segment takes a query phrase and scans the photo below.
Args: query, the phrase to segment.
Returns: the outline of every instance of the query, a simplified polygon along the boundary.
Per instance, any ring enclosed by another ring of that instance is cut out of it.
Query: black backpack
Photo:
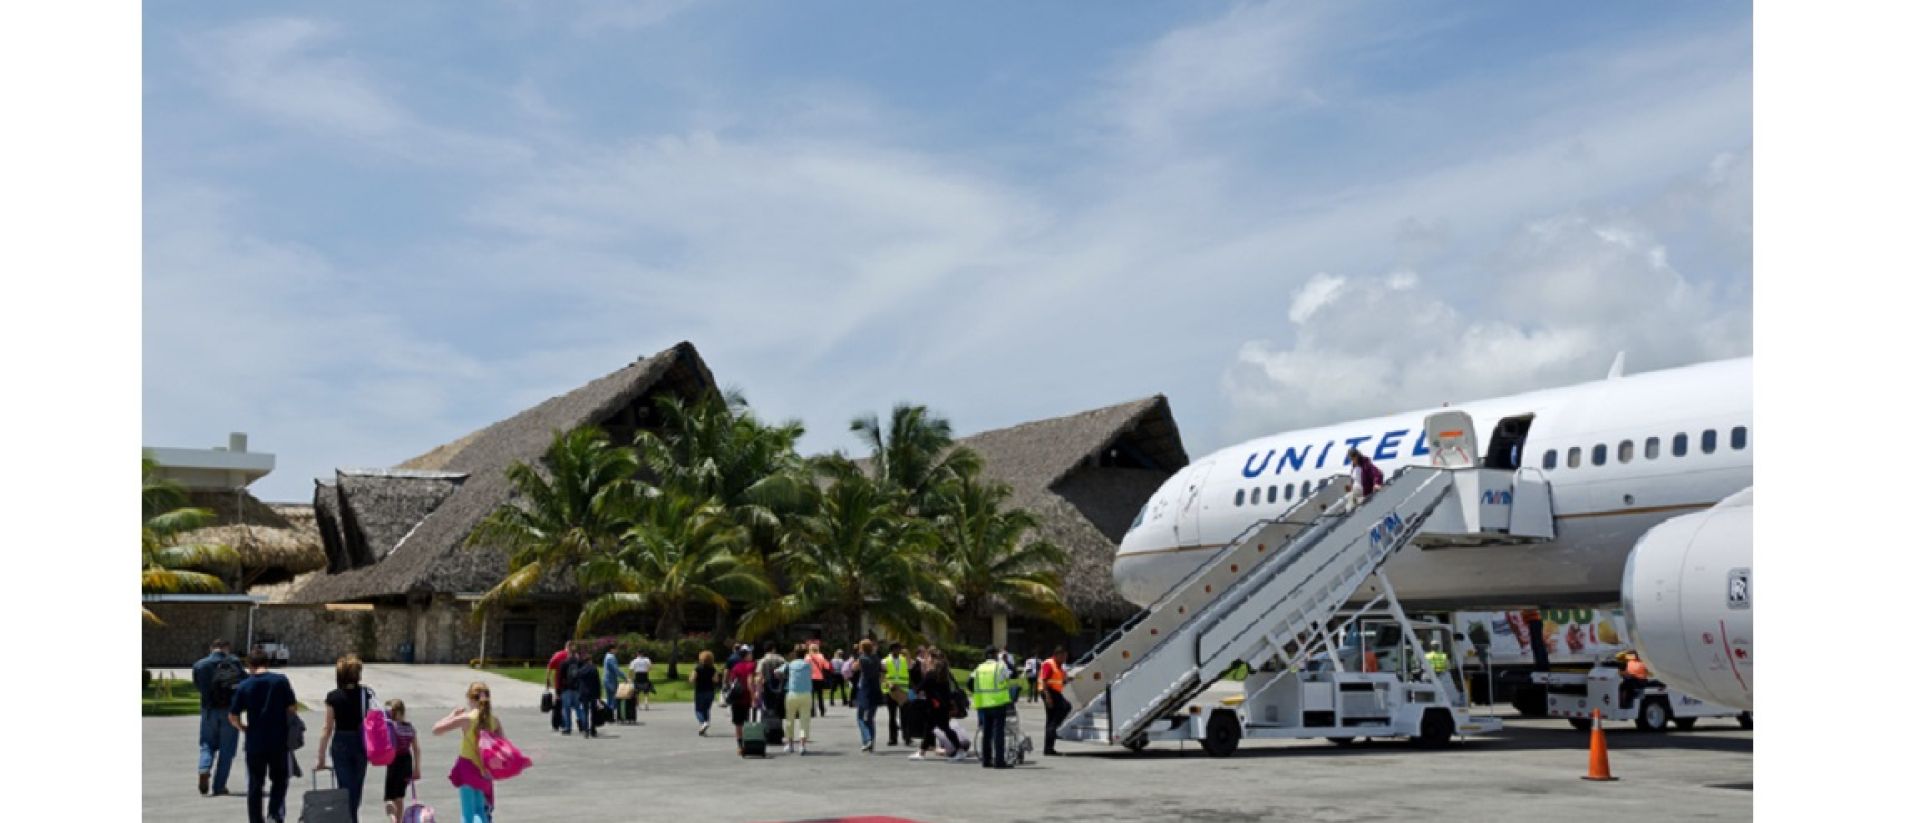
[[[225,709],[231,707],[233,698],[240,684],[248,675],[236,659],[230,655],[223,658],[215,664],[212,675],[209,701],[212,708]]]
[[[783,695],[787,689],[787,669],[785,665],[772,667],[764,685],[766,691],[775,696]]]

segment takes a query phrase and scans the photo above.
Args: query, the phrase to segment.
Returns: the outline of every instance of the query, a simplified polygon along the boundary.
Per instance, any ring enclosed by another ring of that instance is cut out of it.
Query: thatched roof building
[[[239,553],[245,585],[269,584],[287,581],[300,574],[317,570],[326,566],[326,557],[312,507],[299,504],[263,503],[244,490],[230,491],[193,490],[186,493],[186,505],[212,510],[215,517],[215,525],[181,534],[177,540],[182,543],[204,543],[227,545]]]
[[[985,476],[1007,483],[1015,490],[1009,504],[1032,511],[1042,521],[1034,536],[1060,546],[1071,558],[1063,574],[1068,603],[1082,620],[1097,622],[1124,619],[1138,609],[1119,596],[1111,575],[1116,548],[1138,510],[1166,479],[1189,462],[1168,402],[1162,394],[1147,398],[1084,412],[974,434],[956,441],[982,456]]]
[[[511,497],[505,469],[515,461],[533,463],[543,455],[555,432],[590,424],[601,426],[617,442],[630,442],[635,432],[655,425],[654,397],[664,392],[690,398],[714,388],[712,375],[691,344],[683,342],[583,386],[384,471],[341,471],[333,484],[317,484],[315,510],[326,530],[329,573],[317,576],[292,596],[295,601],[308,603],[397,601],[439,595],[484,592],[506,574],[506,557],[501,551],[464,548],[468,536],[484,517]],[[551,580],[541,591],[559,595],[569,583]]]

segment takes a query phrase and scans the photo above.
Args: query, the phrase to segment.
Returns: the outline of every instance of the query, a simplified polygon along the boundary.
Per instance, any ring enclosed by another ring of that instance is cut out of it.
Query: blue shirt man
[[[285,676],[268,671],[268,658],[263,650],[255,649],[248,657],[249,676],[235,693],[229,712],[230,724],[246,736],[245,748],[248,777],[247,805],[250,823],[264,823],[269,815],[275,820],[284,820],[289,762],[289,719],[296,711],[296,697],[290,682]],[[262,802],[270,779],[270,803],[263,815]]]
[[[226,720],[233,690],[246,676],[241,660],[229,654],[229,644],[224,640],[214,640],[210,653],[192,666],[192,679],[199,696],[200,714],[198,776],[198,789],[201,794],[218,796],[230,794],[227,783],[238,742],[238,731]]]

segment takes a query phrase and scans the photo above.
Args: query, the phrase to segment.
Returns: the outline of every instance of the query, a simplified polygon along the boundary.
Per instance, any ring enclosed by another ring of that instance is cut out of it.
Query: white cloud
[[[1297,325],[1307,322],[1316,312],[1338,296],[1346,281],[1344,277],[1332,276],[1325,273],[1316,273],[1305,283],[1294,291],[1293,298],[1288,311],[1289,320]]]

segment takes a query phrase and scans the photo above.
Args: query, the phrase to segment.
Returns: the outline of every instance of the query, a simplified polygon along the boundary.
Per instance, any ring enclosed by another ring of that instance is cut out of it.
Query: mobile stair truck
[[[1324,485],[1276,518],[1254,524],[1101,643],[1070,670],[1069,699],[1074,708],[1058,731],[1063,739],[1121,745],[1136,752],[1153,741],[1196,740],[1211,756],[1230,756],[1243,738],[1327,738],[1342,744],[1358,737],[1406,737],[1428,747],[1501,728],[1497,718],[1472,715],[1457,683],[1434,672],[1424,653],[1413,654],[1416,671],[1354,672],[1340,662],[1341,615],[1369,579],[1379,593],[1356,612],[1363,615],[1384,608],[1413,643],[1423,636],[1402,609],[1380,567],[1417,537],[1422,546],[1547,541],[1554,535],[1549,486],[1536,470],[1480,469],[1471,419],[1462,411],[1434,413],[1424,422],[1436,465],[1403,468],[1366,500],[1355,503],[1343,481]],[[1207,688],[1244,662],[1251,668],[1239,705],[1193,703]],[[1305,665],[1324,654],[1328,667]]]

